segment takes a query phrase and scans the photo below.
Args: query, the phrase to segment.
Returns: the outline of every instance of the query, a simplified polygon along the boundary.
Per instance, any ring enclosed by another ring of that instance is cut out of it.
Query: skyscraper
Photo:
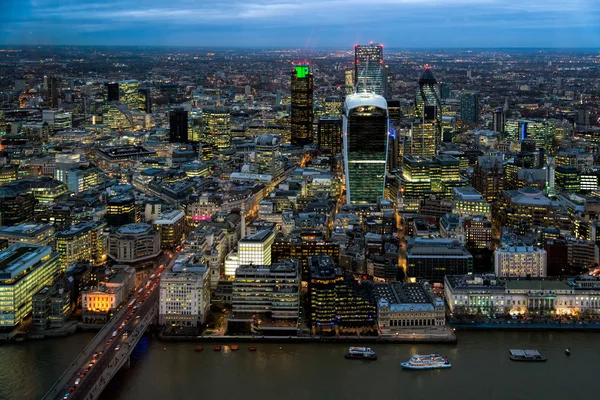
[[[132,110],[136,110],[139,108],[138,103],[138,97],[139,81],[135,80],[125,80],[119,82],[119,98],[121,102],[125,104],[128,108]]]
[[[495,109],[493,116],[493,121],[494,131],[501,133],[504,132],[505,126],[505,117],[504,110],[500,107]]]
[[[138,91],[138,104],[139,110],[148,113],[152,113],[152,103],[151,90],[148,88],[140,88]]]
[[[181,108],[179,108],[174,110],[170,111],[169,118],[170,129],[169,134],[169,143],[188,143],[188,112]]]
[[[318,120],[317,139],[317,144],[320,148],[324,147],[328,147],[334,155],[342,152],[342,122],[341,118],[333,117],[323,117]]]
[[[383,55],[383,45],[370,43],[368,46],[355,45],[354,85],[356,86],[356,92],[366,92],[373,93],[384,96],[386,95],[387,83],[386,69],[384,64]]]
[[[430,157],[436,154],[438,145],[441,141],[442,135],[442,111],[439,90],[436,80],[429,66],[426,66],[419,80],[416,96],[415,105],[415,122],[412,129],[412,139],[410,149],[406,149],[412,154]]]
[[[106,92],[106,101],[119,101],[120,99],[119,84],[118,82],[110,82],[112,83],[107,83],[105,84]]]
[[[291,74],[291,145],[302,146],[313,143],[313,133],[312,129],[313,121],[313,77],[308,63],[297,64]]]
[[[205,141],[215,145],[216,150],[224,150],[230,148],[231,144],[231,138],[230,115],[229,110],[222,108],[203,109],[203,118],[205,126]]]
[[[53,109],[58,108],[58,80],[55,76],[50,76],[47,81],[48,83],[48,101],[49,107]]]
[[[385,178],[387,157],[388,133],[389,129],[388,122],[387,102],[382,96],[370,93],[357,93],[346,97],[343,122],[343,143],[344,163],[346,178],[346,200],[348,204],[363,204],[376,203],[378,198],[384,196]]]
[[[461,94],[461,105],[461,116],[462,120],[474,124],[479,124],[479,96],[478,92],[474,91],[466,91]]]

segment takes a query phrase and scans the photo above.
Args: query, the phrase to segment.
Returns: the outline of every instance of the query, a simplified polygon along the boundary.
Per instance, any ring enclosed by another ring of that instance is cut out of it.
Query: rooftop
[[[33,237],[50,230],[54,228],[52,224],[43,224],[25,223],[20,225],[10,226],[6,226],[0,227],[0,237]]]
[[[240,240],[240,241],[249,242],[263,242],[268,239],[271,235],[275,235],[274,234],[271,230],[260,230],[255,234],[247,236]]]
[[[48,246],[28,245],[30,244],[17,243],[0,253],[0,279],[5,280],[12,279],[44,258],[52,253],[52,248]]]

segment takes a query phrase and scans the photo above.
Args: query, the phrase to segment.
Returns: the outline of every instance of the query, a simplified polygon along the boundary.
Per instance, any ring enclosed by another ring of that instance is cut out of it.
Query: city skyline
[[[34,0],[25,3],[12,0],[0,7],[9,22],[1,28],[0,45],[142,45],[175,46],[298,47],[307,49],[345,47],[349,43],[379,42],[390,48],[525,48],[529,47],[556,48],[594,48],[600,46],[600,31],[596,28],[600,16],[600,5],[590,0],[580,0],[566,3],[557,1],[524,0],[516,4],[512,1],[474,0],[375,0],[369,3],[370,12],[366,18],[360,1],[312,0],[301,2],[287,0],[247,2],[235,1],[206,3],[186,0],[175,0],[168,3],[155,0],[145,2],[143,6],[130,0],[116,2],[89,0],[82,1]],[[427,18],[419,18],[423,13],[423,8],[427,8]],[[362,23],[346,23],[358,20]]]

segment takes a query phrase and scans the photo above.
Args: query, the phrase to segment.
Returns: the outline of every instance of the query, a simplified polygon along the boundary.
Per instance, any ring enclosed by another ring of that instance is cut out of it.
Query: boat
[[[510,359],[514,361],[540,362],[544,362],[548,359],[543,356],[536,350],[528,350],[514,349],[510,349]]]
[[[214,351],[221,351],[221,346],[217,345],[218,346],[214,346]]]
[[[231,348],[232,351],[237,351],[239,350],[239,346],[235,345],[232,345]]]
[[[565,348],[565,353],[566,355],[570,356],[571,352],[569,348],[567,348],[566,350]]]
[[[250,348],[249,346],[249,351],[253,351],[252,352],[257,350],[257,348],[253,346],[251,346]]]
[[[203,351],[203,347],[201,346],[196,346],[195,349],[195,351],[200,352],[198,351]]]
[[[346,353],[345,358],[350,359],[376,360],[377,358],[376,354],[371,348],[361,347],[350,347],[347,354]]]
[[[400,363],[401,366],[406,369],[422,370],[427,369],[442,369],[451,367],[451,363],[445,357],[438,354],[431,354],[427,355],[415,355],[411,357],[409,361]]]

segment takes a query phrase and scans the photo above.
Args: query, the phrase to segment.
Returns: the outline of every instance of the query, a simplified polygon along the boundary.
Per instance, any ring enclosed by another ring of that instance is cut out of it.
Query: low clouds
[[[253,0],[53,0],[0,0],[3,4],[0,8],[9,19],[0,28],[0,43],[83,44],[165,44],[234,46],[240,44],[240,36],[256,45],[299,46],[307,40],[297,32],[310,32],[305,35],[318,35],[320,46],[335,46],[369,38],[398,47],[435,47],[455,46],[457,37],[464,46],[502,45],[500,38],[505,37],[506,46],[514,45],[514,39],[519,38],[528,46],[534,45],[554,47],[578,39],[582,46],[600,46],[600,1],[596,0]],[[169,42],[164,42],[167,32]],[[522,37],[525,31],[529,37]]]

